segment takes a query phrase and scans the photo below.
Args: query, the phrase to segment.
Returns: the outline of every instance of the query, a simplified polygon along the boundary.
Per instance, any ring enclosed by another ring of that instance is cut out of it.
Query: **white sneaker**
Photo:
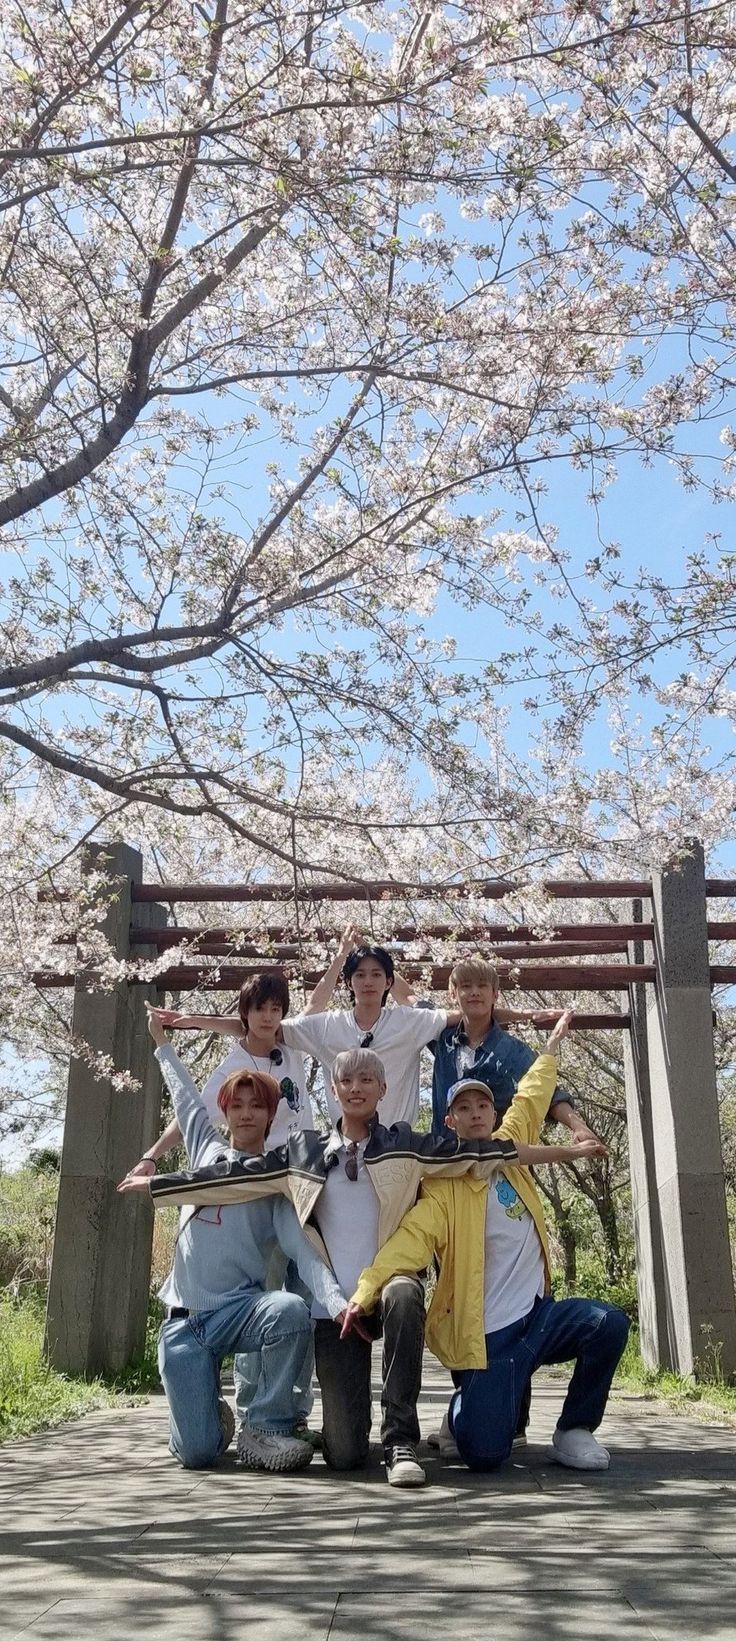
[[[528,1446],[528,1441],[526,1431],[515,1433],[512,1444],[512,1448],[517,1449]]]
[[[246,1422],[241,1425],[238,1437],[237,1453],[239,1463],[246,1468],[274,1472],[293,1471],[307,1466],[311,1461],[314,1451],[310,1444],[289,1436],[256,1429]]]
[[[584,1428],[561,1430],[557,1428],[552,1437],[552,1456],[564,1466],[575,1469],[588,1471],[609,1469],[610,1455],[607,1449],[599,1443],[590,1431]]]
[[[445,1413],[440,1429],[429,1434],[427,1438],[427,1443],[430,1448],[437,1450],[443,1459],[452,1460],[460,1459],[459,1453],[456,1444],[449,1427],[448,1415]]]
[[[384,1460],[389,1485],[400,1487],[417,1487],[426,1484],[426,1474],[418,1460],[414,1447],[407,1443],[384,1447]]]

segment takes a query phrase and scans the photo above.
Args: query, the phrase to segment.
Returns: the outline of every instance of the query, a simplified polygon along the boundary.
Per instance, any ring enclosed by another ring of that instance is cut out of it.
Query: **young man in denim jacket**
[[[510,1105],[520,1081],[538,1056],[532,1048],[497,1023],[495,1012],[498,996],[498,976],[492,964],[478,955],[457,962],[450,974],[449,996],[452,1009],[460,1011],[460,1023],[448,1025],[432,1046],[434,1055],[432,1132],[439,1137],[445,1129],[447,1090],[461,1078],[472,1077],[487,1084],[492,1093],[497,1114],[502,1116]],[[596,1138],[574,1106],[571,1096],[560,1084],[556,1084],[550,1100],[548,1118],[568,1128],[575,1139]],[[539,1015],[527,1016],[541,1024],[557,1018],[557,1012],[543,1011]]]

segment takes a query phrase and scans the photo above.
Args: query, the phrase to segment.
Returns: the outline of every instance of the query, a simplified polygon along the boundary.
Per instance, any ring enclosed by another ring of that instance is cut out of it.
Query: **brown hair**
[[[259,1007],[271,1000],[281,1005],[282,1017],[289,1012],[289,993],[288,984],[285,974],[279,970],[254,976],[241,987],[238,1003],[238,1012],[243,1026],[247,1030],[249,1009]]]
[[[268,1114],[267,1135],[273,1123],[281,1096],[281,1090],[277,1081],[265,1072],[243,1070],[232,1074],[224,1080],[217,1097],[217,1106],[226,1118],[236,1090],[249,1087],[257,1097],[260,1105],[264,1107]]]
[[[498,975],[495,966],[476,952],[469,957],[459,960],[452,969],[449,978],[450,989],[454,989],[459,984],[470,983],[474,981],[484,984],[491,984],[497,991],[498,987]]]

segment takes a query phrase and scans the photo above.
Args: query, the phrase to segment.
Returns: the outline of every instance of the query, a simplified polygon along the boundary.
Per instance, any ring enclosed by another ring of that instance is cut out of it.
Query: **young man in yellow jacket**
[[[491,1181],[469,1177],[431,1180],[423,1185],[420,1199],[359,1280],[344,1322],[344,1333],[375,1304],[385,1284],[395,1276],[419,1272],[436,1258],[440,1272],[427,1319],[426,1344],[451,1372],[457,1388],[448,1409],[449,1428],[462,1458],[472,1470],[489,1470],[504,1461],[511,1452],[520,1403],[537,1366],[575,1359],[575,1369],[553,1439],[553,1456],[564,1465],[581,1470],[607,1469],[610,1455],[593,1435],[603,1416],[615,1369],[625,1346],[629,1323],[623,1311],[603,1301],[583,1299],[554,1300],[550,1296],[549,1252],[540,1199],[527,1168],[510,1163]],[[569,1027],[569,1013],[559,1021],[543,1053],[521,1081],[513,1102],[496,1132],[491,1090],[469,1077],[448,1090],[447,1124],[460,1138],[478,1140],[489,1136],[535,1146],[557,1078],[555,1051]]]

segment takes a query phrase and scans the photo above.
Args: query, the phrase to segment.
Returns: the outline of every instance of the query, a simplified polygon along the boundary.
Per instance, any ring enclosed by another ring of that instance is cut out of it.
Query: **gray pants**
[[[322,1395],[324,1456],[328,1465],[337,1470],[348,1470],[365,1465],[368,1457],[371,1422],[371,1396],[370,1391],[372,1343],[353,1333],[341,1341],[339,1326],[328,1319],[315,1321],[315,1349],[316,1369]],[[408,1442],[413,1445],[420,1439],[416,1407],[420,1390],[425,1318],[423,1283],[416,1277],[401,1276],[393,1278],[385,1287],[378,1308],[367,1320],[376,1338],[383,1335],[381,1440],[385,1446]]]

